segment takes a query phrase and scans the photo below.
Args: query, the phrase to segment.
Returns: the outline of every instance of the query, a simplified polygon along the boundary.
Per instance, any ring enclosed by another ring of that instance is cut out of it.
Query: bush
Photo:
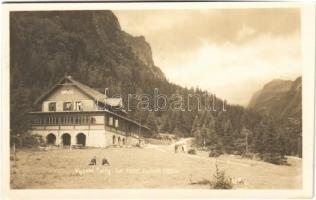
[[[209,153],[209,157],[218,157],[223,153],[219,150],[211,150]]]
[[[289,164],[287,162],[287,158],[282,155],[281,155],[277,153],[265,153],[261,155],[263,161],[278,165],[285,165]]]
[[[217,157],[223,154],[223,151],[219,149],[212,149],[208,155],[210,157]]]
[[[19,148],[24,148],[22,147],[30,148],[34,147],[43,146],[45,145],[45,143],[41,135],[35,134],[24,133],[11,138],[12,146],[15,142],[16,147]]]
[[[232,189],[232,182],[230,177],[226,177],[225,172],[224,170],[219,170],[219,169],[216,163],[216,173],[214,174],[213,179],[210,184],[211,188],[214,189]]]
[[[194,149],[190,149],[188,152],[188,154],[196,154],[196,150]]]
[[[255,158],[255,154],[253,153],[244,153],[246,154],[242,154],[243,159],[244,158],[253,159]]]
[[[232,151],[231,154],[234,155],[242,155],[242,153],[238,151]]]
[[[199,147],[198,149],[202,151],[208,151],[210,149],[207,147]]]

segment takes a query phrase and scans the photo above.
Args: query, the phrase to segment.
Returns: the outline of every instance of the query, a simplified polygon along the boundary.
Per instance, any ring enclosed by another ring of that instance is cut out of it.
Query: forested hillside
[[[295,81],[285,80],[274,80],[268,83],[260,90],[255,93],[250,101],[248,107],[254,109],[262,114],[264,114],[275,120],[275,122],[279,124],[280,129],[279,132],[287,141],[288,146],[286,147],[286,151],[289,155],[292,152],[298,152],[301,156],[302,124],[302,77],[298,77]]]
[[[158,88],[159,92],[169,96],[176,94],[186,97],[189,94],[204,96],[205,92],[197,88],[184,88],[169,82],[159,68],[155,64],[152,58],[150,46],[142,36],[135,37],[121,30],[118,20],[111,11],[70,11],[65,12],[53,11],[49,12],[10,12],[10,81],[11,95],[10,99],[11,129],[12,133],[24,133],[29,125],[26,120],[28,112],[34,109],[33,103],[40,95],[54,84],[65,74],[71,74],[74,79],[104,92],[104,88],[109,88],[110,95],[121,94],[126,105],[127,94],[154,94],[154,88]],[[196,101],[189,102],[184,98],[185,104],[190,104],[191,111],[175,111],[169,110],[157,112],[141,112],[133,110],[128,114],[131,118],[147,125],[152,129],[153,135],[159,132],[166,132],[173,133],[179,136],[193,136],[197,138],[198,144],[220,149],[230,153],[244,153],[247,138],[250,151],[262,154],[270,153],[298,155],[301,147],[288,138],[289,135],[282,132],[286,127],[275,121],[273,117],[261,114],[253,109],[246,109],[237,105],[226,104],[226,112],[222,110],[223,101],[214,97],[217,107],[216,111],[198,111],[198,105]],[[206,104],[212,105],[212,98],[206,102],[202,99],[202,107]],[[288,107],[297,106],[296,102]],[[302,101],[298,95],[296,101]],[[292,109],[284,107],[285,111]],[[213,98],[213,94],[207,94]]]
[[[301,104],[302,92],[301,88],[302,86],[302,81],[301,76],[294,81],[284,80],[274,80],[266,84],[262,89],[255,93],[249,103],[248,107],[253,108],[265,114],[272,115],[278,119],[292,117],[300,118],[302,110],[302,102]]]

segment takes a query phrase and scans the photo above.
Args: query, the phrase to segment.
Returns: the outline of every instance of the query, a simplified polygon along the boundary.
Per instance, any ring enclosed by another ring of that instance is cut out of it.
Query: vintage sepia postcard
[[[2,79],[2,143],[4,199],[47,199],[158,198],[242,198],[246,197],[285,198],[312,198],[313,192],[315,45],[315,3],[250,2],[204,3],[185,2],[181,3],[134,3],[69,3],[4,3],[2,19],[3,52],[1,73]]]

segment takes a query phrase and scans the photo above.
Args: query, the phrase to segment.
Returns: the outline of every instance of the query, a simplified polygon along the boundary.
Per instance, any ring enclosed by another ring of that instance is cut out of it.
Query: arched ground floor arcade
[[[41,135],[46,143],[50,145],[65,146],[70,146],[93,147],[100,147],[117,146],[122,147],[132,145],[139,143],[139,139],[135,137],[131,136],[127,136],[113,132],[105,130],[57,130],[59,131],[51,130],[33,130],[31,134],[37,134]]]

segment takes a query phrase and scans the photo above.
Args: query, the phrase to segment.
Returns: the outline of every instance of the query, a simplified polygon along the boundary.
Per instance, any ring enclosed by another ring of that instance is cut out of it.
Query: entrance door
[[[70,146],[71,142],[71,138],[70,134],[66,133],[62,135],[62,144],[65,146]]]
[[[46,138],[47,144],[55,145],[56,140],[56,136],[53,134],[51,133],[47,135]]]
[[[83,146],[87,145],[86,144],[86,136],[82,133],[80,133],[76,136],[77,140],[77,144],[81,144]]]

